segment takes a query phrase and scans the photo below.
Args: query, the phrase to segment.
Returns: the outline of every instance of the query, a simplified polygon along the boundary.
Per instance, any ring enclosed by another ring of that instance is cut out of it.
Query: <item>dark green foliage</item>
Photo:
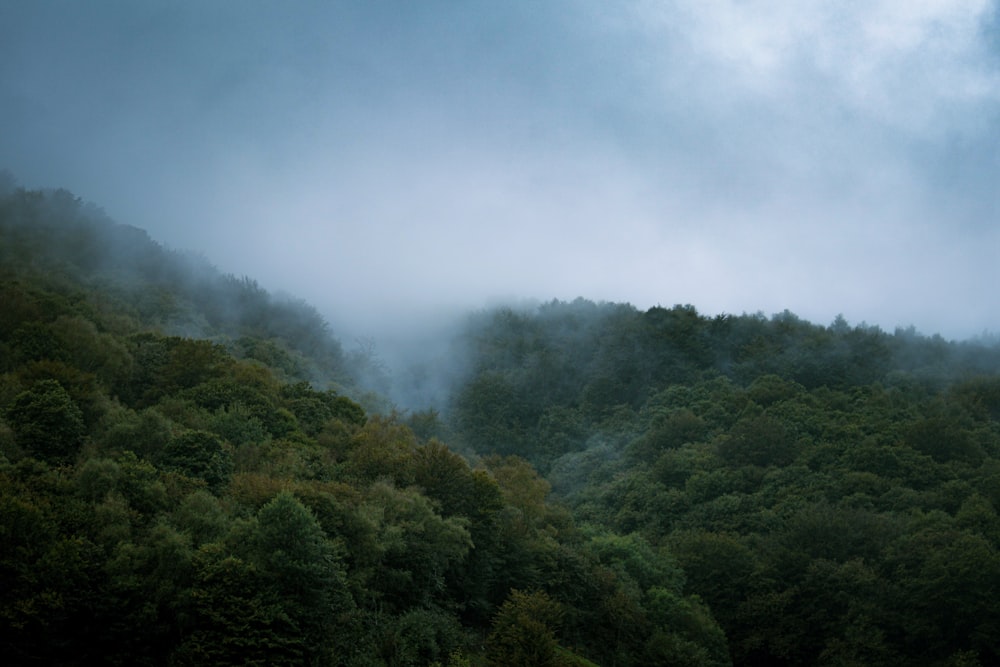
[[[9,343],[15,351],[16,361],[23,363],[30,361],[50,360],[67,361],[69,357],[69,353],[54,334],[50,327],[37,322],[28,322],[14,332]]]
[[[236,356],[257,361],[286,378],[304,377],[305,373],[305,361],[287,350],[281,343],[279,339],[263,340],[253,337],[245,336],[237,340],[234,345]]]
[[[459,396],[456,408],[457,419],[456,428],[465,440],[489,451],[504,454],[523,452],[526,445],[526,431],[530,422],[538,416],[532,414],[533,407],[516,391],[514,383],[506,376],[491,373],[482,375],[467,385]]]
[[[972,415],[979,419],[996,421],[1000,420],[1000,378],[988,377],[978,377],[957,384],[952,390],[955,397],[965,405]]]
[[[499,667],[522,665],[526,667],[554,667],[563,664],[559,656],[555,629],[561,621],[562,611],[558,603],[543,592],[527,593],[514,589],[497,614],[488,641],[488,653],[490,664]]]
[[[380,644],[379,656],[385,664],[403,667],[418,667],[437,664],[449,664],[449,659],[459,653],[467,642],[462,629],[454,617],[444,612],[427,609],[415,609],[396,618],[383,634]]]
[[[763,467],[772,466],[786,466],[795,460],[797,453],[796,440],[783,421],[764,414],[742,419],[731,428],[727,437],[719,442],[718,449],[721,457],[735,467],[753,465]]]
[[[316,435],[331,420],[339,420],[349,425],[362,426],[367,418],[362,408],[357,404],[331,390],[317,391],[304,381],[299,383],[283,386],[280,391],[284,406],[296,414],[303,429],[307,434]]]
[[[307,665],[304,642],[294,622],[280,606],[270,603],[260,592],[260,574],[253,564],[233,556],[224,556],[217,548],[203,548],[194,560],[195,578],[190,592],[193,627],[176,649],[173,662],[183,665]]]
[[[335,552],[312,513],[291,494],[286,492],[278,495],[258,512],[256,529],[251,535],[248,546],[249,559],[256,567],[258,578],[256,590],[270,603],[282,609],[303,640],[303,653],[307,664],[330,664],[334,646],[323,647],[332,637],[338,615],[349,612],[354,606],[346,585],[345,573]]]
[[[85,434],[85,426],[82,412],[59,382],[52,380],[43,380],[36,383],[28,390],[18,395],[7,411],[7,420],[14,432],[17,444],[30,454],[52,463],[66,463],[75,458]]]
[[[463,458],[449,449],[443,443],[434,440],[417,448],[414,453],[414,481],[426,495],[437,503],[443,516],[451,516],[458,515],[476,519],[487,509],[480,507],[476,494],[476,476]]]
[[[447,428],[439,411],[434,409],[428,409],[426,410],[413,412],[409,414],[406,420],[407,424],[421,442],[427,442],[432,439],[445,440],[449,439]]]
[[[172,512],[171,523],[188,536],[195,547],[221,540],[225,535],[229,527],[229,518],[218,498],[203,490],[198,490],[188,494]]]
[[[191,477],[203,480],[207,483],[210,489],[217,490],[227,483],[232,470],[231,456],[223,447],[223,443],[217,435],[206,431],[189,430],[178,435],[170,440],[156,459],[158,464],[167,469],[176,471]]]
[[[497,311],[473,321],[465,336],[473,369],[451,405],[451,424],[466,447],[482,453],[516,453],[539,465],[577,516],[622,534],[639,534],[649,543],[667,546],[686,575],[685,591],[626,597],[613,605],[609,592],[593,598],[588,607],[611,615],[590,619],[591,630],[621,628],[597,644],[627,646],[643,635],[643,648],[616,655],[593,651],[600,661],[626,664],[641,654],[643,664],[711,664],[724,660],[713,620],[700,631],[680,632],[708,614],[718,620],[736,664],[992,664],[997,650],[984,626],[995,621],[979,593],[996,594],[1000,436],[997,383],[1000,348],[921,337],[911,330],[890,335],[870,326],[851,327],[841,318],[828,328],[807,323],[789,313],[704,319],[688,306],[642,312],[612,304],[553,303],[528,312]],[[641,591],[634,556],[618,559],[597,541],[594,554],[623,582]],[[522,483],[512,503],[524,523],[535,488]],[[971,561],[979,562],[980,584],[964,577]],[[928,524],[934,536],[958,546],[949,549],[927,537]],[[505,570],[517,569],[516,552],[510,550]],[[947,570],[939,553],[955,561]],[[656,616],[673,619],[656,628]]]
[[[982,462],[983,453],[968,431],[958,419],[941,416],[925,418],[911,425],[905,433],[906,443],[918,451],[929,456],[941,464],[953,460],[963,461],[972,465],[977,465]]]
[[[154,408],[149,408],[137,413],[124,413],[117,421],[110,423],[102,438],[105,447],[113,452],[131,451],[147,458],[153,458],[159,455],[173,436],[172,432],[173,424],[160,412]]]
[[[430,501],[417,491],[396,489],[384,484],[378,484],[372,487],[364,506],[365,513],[374,519],[375,538],[379,546],[376,552],[375,572],[370,584],[373,594],[387,610],[401,612],[409,608],[448,604],[445,594],[447,581],[457,569],[473,546],[467,522],[463,517],[443,517],[436,513]]]

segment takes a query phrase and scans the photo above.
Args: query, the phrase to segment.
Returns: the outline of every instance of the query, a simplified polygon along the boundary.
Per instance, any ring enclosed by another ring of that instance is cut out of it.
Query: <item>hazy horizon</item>
[[[705,315],[789,311],[820,325],[836,318],[959,339],[1000,330],[996,285],[1000,283],[1000,46],[996,2],[871,3],[720,1],[493,3],[303,2],[299,3],[0,1],[0,163],[26,187],[64,187],[172,248],[197,251],[219,268],[314,303],[340,337],[406,338],[407,330],[496,303],[586,299],[630,303],[639,308],[689,302]]]

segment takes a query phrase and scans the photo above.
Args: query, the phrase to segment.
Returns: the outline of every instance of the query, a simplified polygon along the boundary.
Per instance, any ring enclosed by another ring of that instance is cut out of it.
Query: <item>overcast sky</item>
[[[373,335],[452,307],[478,308],[501,299],[587,299],[629,302],[640,308],[689,302],[705,314],[790,311],[824,325],[842,313],[848,321],[960,337],[1000,331],[1000,24],[996,2],[980,0],[492,0],[271,2],[191,0],[0,0],[0,163],[28,187],[63,186],[173,248],[198,250],[223,271],[253,277],[269,290],[290,292],[313,303],[339,331]]]

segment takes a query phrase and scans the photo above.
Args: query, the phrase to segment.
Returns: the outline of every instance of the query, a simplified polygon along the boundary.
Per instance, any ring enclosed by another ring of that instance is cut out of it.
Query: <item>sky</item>
[[[0,0],[0,163],[26,187],[64,187],[172,248],[197,251],[222,270],[307,300],[344,336],[395,337],[458,312],[510,301],[587,298],[646,307],[692,304],[704,315],[790,312],[822,325],[842,314],[850,322],[963,338],[1000,329],[1000,8],[986,0],[489,0],[359,1],[161,0]]]

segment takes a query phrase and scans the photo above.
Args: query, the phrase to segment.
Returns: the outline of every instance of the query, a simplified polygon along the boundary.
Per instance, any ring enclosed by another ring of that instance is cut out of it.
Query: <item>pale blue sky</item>
[[[848,320],[961,337],[1000,328],[1000,59],[995,1],[664,0],[345,2],[0,0],[0,163],[28,187],[64,186],[172,247],[198,250],[223,270],[256,278],[268,289],[289,291],[314,303],[339,331],[377,335],[390,323],[511,299],[585,298],[631,302],[640,308],[689,302],[706,314],[788,310],[823,325],[842,312]]]

